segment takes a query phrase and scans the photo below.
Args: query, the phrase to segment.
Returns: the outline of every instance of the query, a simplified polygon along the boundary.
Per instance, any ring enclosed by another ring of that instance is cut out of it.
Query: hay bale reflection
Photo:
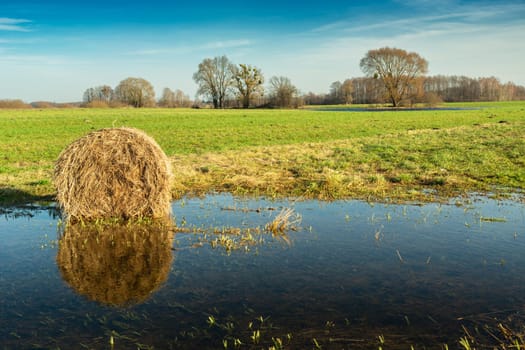
[[[173,258],[172,250],[173,234],[171,222],[165,221],[155,221],[146,223],[107,223],[71,224],[67,225],[59,240],[59,246],[57,256],[57,263],[63,279],[78,293],[98,302],[115,306],[124,306],[143,302],[167,279]]]

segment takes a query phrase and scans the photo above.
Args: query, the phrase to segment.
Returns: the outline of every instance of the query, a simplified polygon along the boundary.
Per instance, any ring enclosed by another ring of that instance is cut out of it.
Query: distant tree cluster
[[[84,92],[83,98],[83,102],[87,104],[94,104],[98,102],[109,104],[114,98],[114,91],[110,86],[106,85],[102,85],[97,87],[89,88]]]
[[[525,87],[510,82],[503,84],[495,77],[484,77],[475,79],[463,76],[423,76],[427,72],[428,62],[417,54],[398,49],[385,47],[377,50],[370,50],[360,62],[360,67],[367,76],[349,79],[342,83],[338,81],[331,84],[329,94],[320,94],[309,93],[304,96],[305,104],[324,104],[345,103],[368,104],[382,104],[389,103],[393,106],[408,106],[418,103],[433,105],[442,102],[467,102],[490,101],[525,100]],[[350,96],[345,99],[346,94]]]
[[[525,87],[517,85],[511,82],[501,83],[500,80],[494,77],[483,77],[475,79],[463,76],[447,76],[439,75],[425,78],[424,88],[427,93],[434,93],[447,102],[466,102],[489,101],[502,101],[525,100]]]
[[[153,107],[157,105],[164,107],[187,107],[191,106],[191,102],[188,96],[178,89],[174,93],[170,88],[165,88],[162,96],[158,102],[155,99],[155,92],[153,87],[150,82],[142,78],[129,77],[123,80],[113,89],[109,86],[105,85],[89,88],[84,92],[83,99],[84,106],[97,108],[106,107],[110,107],[131,106],[136,108],[147,107]]]
[[[479,102],[525,100],[525,87],[510,82],[503,84],[498,79],[493,77],[471,78],[463,76],[445,76],[440,75],[426,77],[420,82],[408,97],[401,101],[401,105],[412,105],[416,103],[422,103],[431,105],[443,102]],[[388,97],[388,92],[381,80],[371,77],[359,77],[346,80],[352,87],[351,97],[352,103],[359,104],[383,104],[391,102]],[[332,93],[324,95],[310,94],[305,95],[305,104],[333,104]]]
[[[260,69],[251,65],[243,64],[235,65],[225,56],[219,56],[214,58],[206,58],[199,64],[197,72],[194,73],[193,78],[198,86],[197,94],[208,100],[212,103],[214,108],[224,108],[234,100],[244,108],[249,108],[255,99],[262,97],[264,93],[263,82],[264,84],[264,77]]]
[[[254,106],[258,106],[286,108],[299,106],[302,102],[298,89],[292,84],[289,78],[281,76],[273,76],[269,81],[268,92],[265,96],[265,90],[263,85],[265,81],[262,71],[257,67],[247,64],[233,64],[225,55],[213,58],[206,58],[199,64],[197,72],[194,73],[193,78],[198,85],[197,94],[212,104],[214,108],[237,107],[248,108]]]

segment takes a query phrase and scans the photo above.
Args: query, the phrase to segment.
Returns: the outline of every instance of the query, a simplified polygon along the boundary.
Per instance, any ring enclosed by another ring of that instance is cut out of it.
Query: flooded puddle
[[[478,110],[481,108],[456,107],[423,107],[401,108],[394,108],[390,107],[382,108],[373,108],[353,107],[341,108],[315,108],[316,111],[342,112],[397,112],[401,111],[408,112],[415,111],[413,112],[424,111],[451,111],[474,110]]]
[[[338,201],[334,202],[246,200],[217,194],[201,199],[185,199],[173,203],[173,215],[180,232],[139,230],[127,232],[67,232],[58,237],[59,219],[52,210],[6,211],[0,221],[0,342],[2,349],[218,349],[222,348],[261,349],[337,349],[376,348],[393,349],[458,347],[460,338],[467,336],[470,341],[497,343],[497,338],[506,339],[499,324],[506,329],[522,329],[525,318],[525,204],[480,198],[467,202],[444,204],[406,205],[374,204],[358,201]],[[265,228],[284,208],[292,208],[302,219],[296,229],[272,236]]]

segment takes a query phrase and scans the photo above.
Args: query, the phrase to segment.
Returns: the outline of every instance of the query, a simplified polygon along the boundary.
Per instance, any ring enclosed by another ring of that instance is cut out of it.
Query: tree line
[[[118,107],[122,106],[143,107],[180,107],[199,106],[209,104],[216,108],[223,108],[278,107],[282,108],[293,107],[298,107],[302,102],[299,91],[292,83],[289,78],[282,76],[274,76],[269,79],[266,93],[264,85],[265,81],[263,73],[259,68],[249,64],[234,64],[225,56],[220,56],[213,58],[206,58],[198,65],[198,69],[193,75],[193,79],[198,86],[196,99],[192,102],[189,97],[180,90],[173,91],[168,88],[164,88],[162,95],[156,102],[153,86],[145,79],[132,77],[122,80],[114,89],[107,85],[88,88],[83,95],[83,106],[88,107]]]
[[[283,108],[298,107],[304,104],[389,104],[394,107],[409,106],[419,103],[433,105],[443,102],[467,102],[525,100],[525,87],[510,82],[504,83],[494,77],[471,78],[463,76],[425,76],[428,70],[428,61],[416,53],[396,48],[384,47],[379,49],[369,50],[360,62],[360,68],[366,76],[332,82],[328,93],[318,94],[310,92],[303,95],[286,76],[274,76],[269,79],[266,86],[264,74],[258,67],[245,63],[235,64],[224,55],[213,58],[205,58],[198,66],[193,78],[198,87],[194,102],[183,91],[164,88],[160,99],[156,100],[154,89],[150,82],[142,78],[129,77],[121,81],[114,89],[107,85],[88,88],[84,93],[82,105],[86,107],[113,107],[130,106],[138,108],[143,107],[197,107],[209,105],[215,108],[245,108],[256,107]],[[18,100],[0,100],[0,108],[28,108],[33,107]],[[42,106],[46,103],[35,103]]]
[[[464,76],[453,76],[437,75],[425,77],[420,91],[405,100],[403,104],[410,105],[420,103],[434,105],[444,102],[481,102],[525,100],[525,87],[510,82],[502,83],[495,77],[472,78]],[[310,92],[302,95],[305,105],[346,104],[352,103],[357,104],[382,104],[389,103],[383,83],[379,80],[372,77],[359,77],[345,80],[343,84],[347,84],[351,87],[341,89],[343,83],[337,81],[331,84],[329,92],[318,94]],[[351,90],[349,98],[344,95]]]
[[[115,107],[130,106],[138,108],[143,107],[155,107],[155,106],[172,108],[177,107],[190,107],[192,103],[189,97],[180,90],[173,91],[169,88],[165,88],[160,99],[156,102],[154,89],[150,82],[142,78],[129,77],[121,81],[114,89],[107,85],[103,85],[95,87],[89,88],[83,93],[83,106],[99,108],[104,107]]]

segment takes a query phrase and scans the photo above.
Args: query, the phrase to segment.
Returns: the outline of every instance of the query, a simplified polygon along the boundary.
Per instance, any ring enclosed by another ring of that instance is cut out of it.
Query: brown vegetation
[[[106,101],[97,100],[93,100],[89,102],[84,104],[83,107],[88,108],[107,108],[111,107],[109,105]]]
[[[57,191],[57,200],[67,219],[78,220],[89,220],[101,218],[121,218],[126,219],[142,217],[169,217],[171,196],[170,189],[171,172],[168,159],[162,150],[154,140],[141,131],[129,128],[111,128],[93,132],[72,143],[60,154],[55,166],[54,181]]]
[[[31,102],[31,106],[34,108],[44,109],[51,108],[57,108],[56,104],[46,101],[34,101],[36,102]]]
[[[32,108],[32,106],[23,102],[22,100],[16,99],[10,100],[12,99],[2,99],[4,100],[0,100],[0,108],[7,109],[21,109]]]

